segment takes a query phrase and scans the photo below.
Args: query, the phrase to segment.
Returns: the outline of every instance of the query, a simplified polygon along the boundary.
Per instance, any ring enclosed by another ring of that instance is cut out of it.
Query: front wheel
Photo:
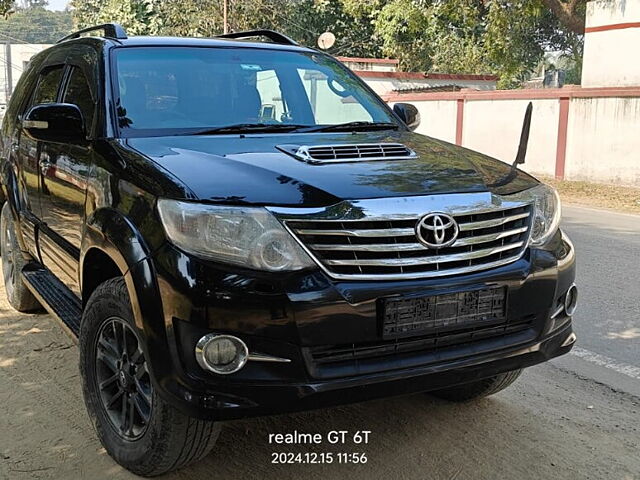
[[[511,385],[520,375],[522,371],[521,369],[500,374],[477,381],[463,384],[444,389],[428,392],[431,395],[454,402],[464,402],[469,401],[495,394]]]
[[[184,466],[203,457],[213,448],[220,430],[219,423],[197,420],[184,415],[157,395],[153,387],[141,339],[134,324],[132,311],[124,279],[120,277],[103,282],[92,294],[83,313],[80,335],[80,365],[85,403],[90,417],[102,444],[110,455],[122,466],[139,475],[146,476],[156,476]]]

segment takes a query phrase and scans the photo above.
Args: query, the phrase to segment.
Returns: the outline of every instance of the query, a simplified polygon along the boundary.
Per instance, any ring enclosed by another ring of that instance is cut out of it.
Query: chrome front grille
[[[428,248],[418,241],[415,228],[418,221],[423,215],[431,213],[429,209],[415,215],[407,214],[364,215],[358,219],[352,219],[354,210],[347,210],[350,214],[337,219],[327,219],[333,215],[307,215],[303,218],[283,218],[285,225],[327,273],[337,279],[396,279],[434,277],[460,274],[493,268],[519,259],[527,247],[530,226],[531,206],[527,204],[503,205],[484,206],[474,210],[468,206],[460,208],[452,208],[447,211],[457,222],[460,230],[457,240],[450,246],[437,249]]]

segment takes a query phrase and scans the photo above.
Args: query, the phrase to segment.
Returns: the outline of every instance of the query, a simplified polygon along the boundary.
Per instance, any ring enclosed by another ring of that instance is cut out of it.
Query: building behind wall
[[[50,44],[36,44],[14,43],[7,40],[0,42],[0,110],[3,112],[20,76],[33,56],[43,50],[51,46]]]
[[[588,2],[587,7],[585,31],[585,39],[582,74],[582,87],[615,87],[640,86],[640,0],[599,0]]]
[[[409,72],[402,72],[398,71],[399,61],[395,59],[361,58],[356,57],[336,57],[353,71],[377,93],[381,95],[399,92],[439,91],[456,91],[461,89],[484,90],[495,90],[498,77],[494,75],[474,75],[439,73]]]
[[[390,59],[386,58],[384,59],[372,58],[350,57],[340,57],[335,57],[352,70],[357,71],[367,71],[390,72],[398,71],[399,61],[396,59]]]

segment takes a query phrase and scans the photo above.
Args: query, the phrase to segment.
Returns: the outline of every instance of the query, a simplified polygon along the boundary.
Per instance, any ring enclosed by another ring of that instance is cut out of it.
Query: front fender
[[[116,265],[125,279],[132,304],[135,321],[138,328],[146,333],[148,326],[144,318],[162,318],[161,305],[158,301],[159,295],[155,272],[150,258],[150,249],[133,223],[119,211],[111,208],[101,208],[93,212],[87,220],[86,229],[81,247],[80,263],[81,285],[85,285],[84,272],[84,263],[88,252],[93,248],[97,248],[108,256]],[[159,316],[151,315],[151,312],[156,313],[159,308]],[[84,297],[83,302],[88,300]]]
[[[86,230],[81,248],[80,265],[81,285],[85,285],[84,266],[89,252],[93,249],[98,249],[109,257],[117,266],[125,280],[131,303],[135,323],[139,333],[146,341],[145,354],[149,360],[152,378],[162,378],[166,372],[172,369],[170,356],[166,354],[167,344],[167,337],[160,294],[155,269],[150,256],[150,249],[135,226],[126,216],[112,208],[102,208],[93,212],[86,222]],[[87,298],[82,299],[86,304]]]

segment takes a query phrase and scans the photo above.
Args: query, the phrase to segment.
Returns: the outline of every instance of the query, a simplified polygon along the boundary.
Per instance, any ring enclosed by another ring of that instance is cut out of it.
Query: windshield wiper
[[[398,130],[399,124],[388,122],[351,121],[353,122],[348,122],[339,124],[325,125],[320,125],[298,130],[302,132],[338,131],[356,131],[379,130],[391,129]]]
[[[271,132],[293,131],[305,127],[309,127],[309,125],[290,124],[275,124],[253,123],[241,123],[231,125],[216,127],[193,131],[184,132],[182,135],[208,135],[213,134],[236,133]]]

